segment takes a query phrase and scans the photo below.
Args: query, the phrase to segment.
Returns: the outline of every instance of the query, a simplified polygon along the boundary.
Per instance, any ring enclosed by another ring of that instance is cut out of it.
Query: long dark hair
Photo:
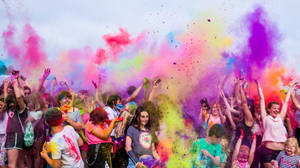
[[[20,108],[15,95],[14,93],[10,93],[10,95],[9,93],[5,100],[6,106],[6,110],[9,111],[9,110],[14,111],[19,111],[20,109]],[[12,106],[10,105],[13,104]]]
[[[107,101],[107,106],[108,106],[112,108],[115,108],[113,107],[117,105],[117,101],[120,100],[121,102],[121,97],[119,95],[113,94],[114,95],[110,95]]]
[[[132,124],[135,128],[140,129],[140,125],[141,123],[140,119],[141,115],[141,112],[147,112],[149,117],[148,122],[145,126],[146,129],[150,130],[151,128],[151,124],[150,120],[151,122],[151,117],[149,112],[145,110],[147,109],[144,108],[144,106],[139,106],[136,110],[136,114],[134,119],[132,123]]]

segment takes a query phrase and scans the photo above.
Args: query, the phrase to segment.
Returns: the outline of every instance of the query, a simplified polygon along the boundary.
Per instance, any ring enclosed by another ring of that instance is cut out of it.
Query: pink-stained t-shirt
[[[85,129],[85,134],[87,139],[88,145],[93,144],[108,143],[112,143],[112,140],[110,136],[107,140],[104,140],[98,137],[93,134],[87,129]],[[94,130],[98,127],[100,127],[100,125],[91,124],[93,123],[90,121],[88,121],[86,125],[86,126],[91,125],[92,125],[93,130]],[[103,129],[107,129],[107,127],[105,124],[105,128],[101,128]]]

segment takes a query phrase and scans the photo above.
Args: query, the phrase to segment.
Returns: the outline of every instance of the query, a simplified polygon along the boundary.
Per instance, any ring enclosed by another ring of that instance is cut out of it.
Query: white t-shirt
[[[275,142],[285,142],[287,139],[287,131],[284,125],[282,118],[278,114],[276,118],[271,117],[273,116],[267,115],[263,121],[264,130],[264,134],[262,140],[262,142],[268,141]]]
[[[104,109],[107,113],[108,115],[109,120],[112,120],[118,117],[118,112],[110,107],[109,106],[105,106]],[[111,134],[111,136],[115,136],[115,128],[114,128]]]
[[[79,136],[72,126],[65,126],[63,130],[61,132],[54,134],[54,135],[51,139],[50,144],[50,148],[52,156],[52,159],[60,159],[61,161],[62,168],[84,168],[84,164],[82,160],[77,140]]]

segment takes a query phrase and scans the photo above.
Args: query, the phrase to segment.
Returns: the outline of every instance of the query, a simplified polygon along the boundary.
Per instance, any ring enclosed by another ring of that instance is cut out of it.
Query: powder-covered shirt
[[[237,159],[234,163],[233,161],[232,168],[250,168],[249,163],[247,162],[239,162]]]
[[[204,149],[206,150],[214,157],[218,156],[219,158],[221,155],[222,148],[221,145],[219,143],[215,144],[208,144],[205,139],[206,138],[202,138],[195,141],[192,145],[190,149],[190,151],[192,155],[192,164],[193,168],[202,167],[216,168],[216,167],[208,156],[204,156],[202,153],[203,148]]]
[[[151,155],[152,157],[152,138],[150,132],[151,131],[148,131],[140,130],[132,126],[130,126],[127,131],[127,135],[125,136],[129,136],[132,140],[132,142],[131,146],[133,151],[137,157],[139,157],[143,155]]]
[[[79,136],[72,126],[65,126],[63,130],[60,132],[53,135],[49,144],[51,153],[52,155],[52,159],[60,159],[61,161],[61,167],[64,168],[84,168],[84,164],[82,159],[81,156],[77,140],[78,140]]]
[[[277,163],[278,161],[278,166],[281,168],[297,168],[297,164],[300,159],[300,156],[299,155],[291,156],[286,155],[285,151],[281,151],[276,158]]]
[[[75,107],[74,111],[68,112],[68,116],[72,121],[77,122],[82,122],[82,118],[80,112],[80,110],[76,108]],[[69,123],[65,122],[64,121],[63,126],[68,125],[68,124]]]
[[[108,143],[112,143],[112,140],[110,136],[107,140],[104,140],[98,137],[93,134],[87,129],[85,129],[85,134],[87,139],[88,145],[93,144]],[[98,125],[92,124],[91,120],[90,122],[89,120],[88,123],[86,125],[87,128],[90,124],[91,125],[93,130],[96,130],[94,129],[101,127]],[[106,124],[103,124],[103,127],[105,127],[101,129],[107,129],[107,128]]]

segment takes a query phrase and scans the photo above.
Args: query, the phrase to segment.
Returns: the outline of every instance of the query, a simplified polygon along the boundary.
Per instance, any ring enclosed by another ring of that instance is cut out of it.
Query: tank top
[[[264,133],[263,137],[262,142],[268,141],[275,142],[285,142],[287,139],[287,131],[285,127],[281,117],[278,114],[276,118],[274,118],[269,115],[267,115],[263,121]]]
[[[214,116],[210,114],[208,116],[207,123],[209,127],[209,129],[212,125],[217,124],[222,124],[220,116]]]

